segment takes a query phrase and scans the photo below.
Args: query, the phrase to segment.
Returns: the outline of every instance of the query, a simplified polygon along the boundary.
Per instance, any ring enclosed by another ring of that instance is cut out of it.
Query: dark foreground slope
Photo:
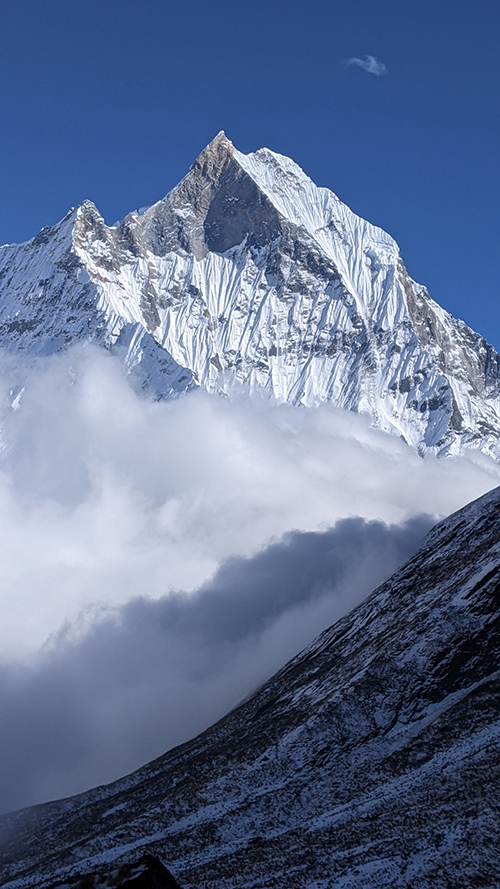
[[[104,862],[129,860],[147,850],[166,862],[182,886],[227,889],[237,887],[305,887],[319,889],[338,887],[426,887],[497,887],[500,883],[500,686],[499,682],[500,494],[499,488],[437,525],[421,551],[359,607],[329,629],[254,695],[208,731],[115,784],[66,800],[26,810],[2,818],[2,861],[0,877],[5,887],[46,886],[69,874],[90,871]]]

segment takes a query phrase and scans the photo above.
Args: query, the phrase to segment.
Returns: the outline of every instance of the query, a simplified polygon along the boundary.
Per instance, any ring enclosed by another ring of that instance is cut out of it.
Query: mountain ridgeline
[[[500,489],[496,489],[436,526],[416,556],[353,611],[322,634],[253,695],[207,731],[123,779],[72,798],[23,810],[0,818],[0,881],[4,889],[42,889],[70,882],[75,875],[120,867],[145,852],[166,862],[183,889],[312,889],[389,889],[450,889],[455,886],[497,889],[500,878]]]
[[[120,354],[137,387],[159,399],[200,386],[211,392],[229,394],[239,385],[264,392],[278,401],[311,406],[326,402],[342,408],[368,414],[376,427],[401,436],[421,453],[459,454],[466,447],[500,458],[500,358],[481,336],[440,308],[407,273],[393,238],[355,215],[329,190],[317,187],[292,160],[264,149],[245,156],[221,132],[197,159],[186,176],[165,198],[142,213],[132,212],[120,223],[109,228],[92,202],[86,201],[56,226],[44,228],[31,242],[0,247],[0,347],[34,360],[89,340]]]

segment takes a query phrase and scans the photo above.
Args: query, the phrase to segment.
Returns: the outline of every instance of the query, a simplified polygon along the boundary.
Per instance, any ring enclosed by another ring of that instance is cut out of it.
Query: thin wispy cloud
[[[366,55],[362,58],[356,57],[352,57],[344,61],[344,66],[349,67],[353,65],[361,68],[367,72],[376,76],[380,76],[387,73],[387,69],[384,63],[383,63],[375,57],[371,55]]]

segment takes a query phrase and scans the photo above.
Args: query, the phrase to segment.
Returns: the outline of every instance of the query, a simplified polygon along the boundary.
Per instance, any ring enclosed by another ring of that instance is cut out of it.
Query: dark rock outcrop
[[[53,884],[49,889],[182,889],[170,872],[159,859],[151,855],[146,854],[137,860],[130,863],[123,863],[115,867],[101,869],[97,872],[72,877],[63,883]]]

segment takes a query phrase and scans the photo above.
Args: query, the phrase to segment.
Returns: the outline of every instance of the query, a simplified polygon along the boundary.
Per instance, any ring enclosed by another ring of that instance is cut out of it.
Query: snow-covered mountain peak
[[[182,181],[163,199],[141,212],[133,211],[115,226],[107,226],[92,201],[84,201],[59,224],[42,230],[28,245],[0,248],[0,346],[33,354],[46,354],[88,338],[124,354],[126,367],[140,379],[140,385],[159,398],[198,384],[214,392],[230,393],[233,378],[280,401],[311,406],[327,401],[341,408],[368,413],[376,426],[399,435],[421,452],[459,453],[463,447],[475,447],[500,458],[500,357],[484,339],[444,311],[408,275],[393,237],[354,214],[332,191],[317,187],[295,162],[266,148],[244,156],[221,131],[197,158]]]

